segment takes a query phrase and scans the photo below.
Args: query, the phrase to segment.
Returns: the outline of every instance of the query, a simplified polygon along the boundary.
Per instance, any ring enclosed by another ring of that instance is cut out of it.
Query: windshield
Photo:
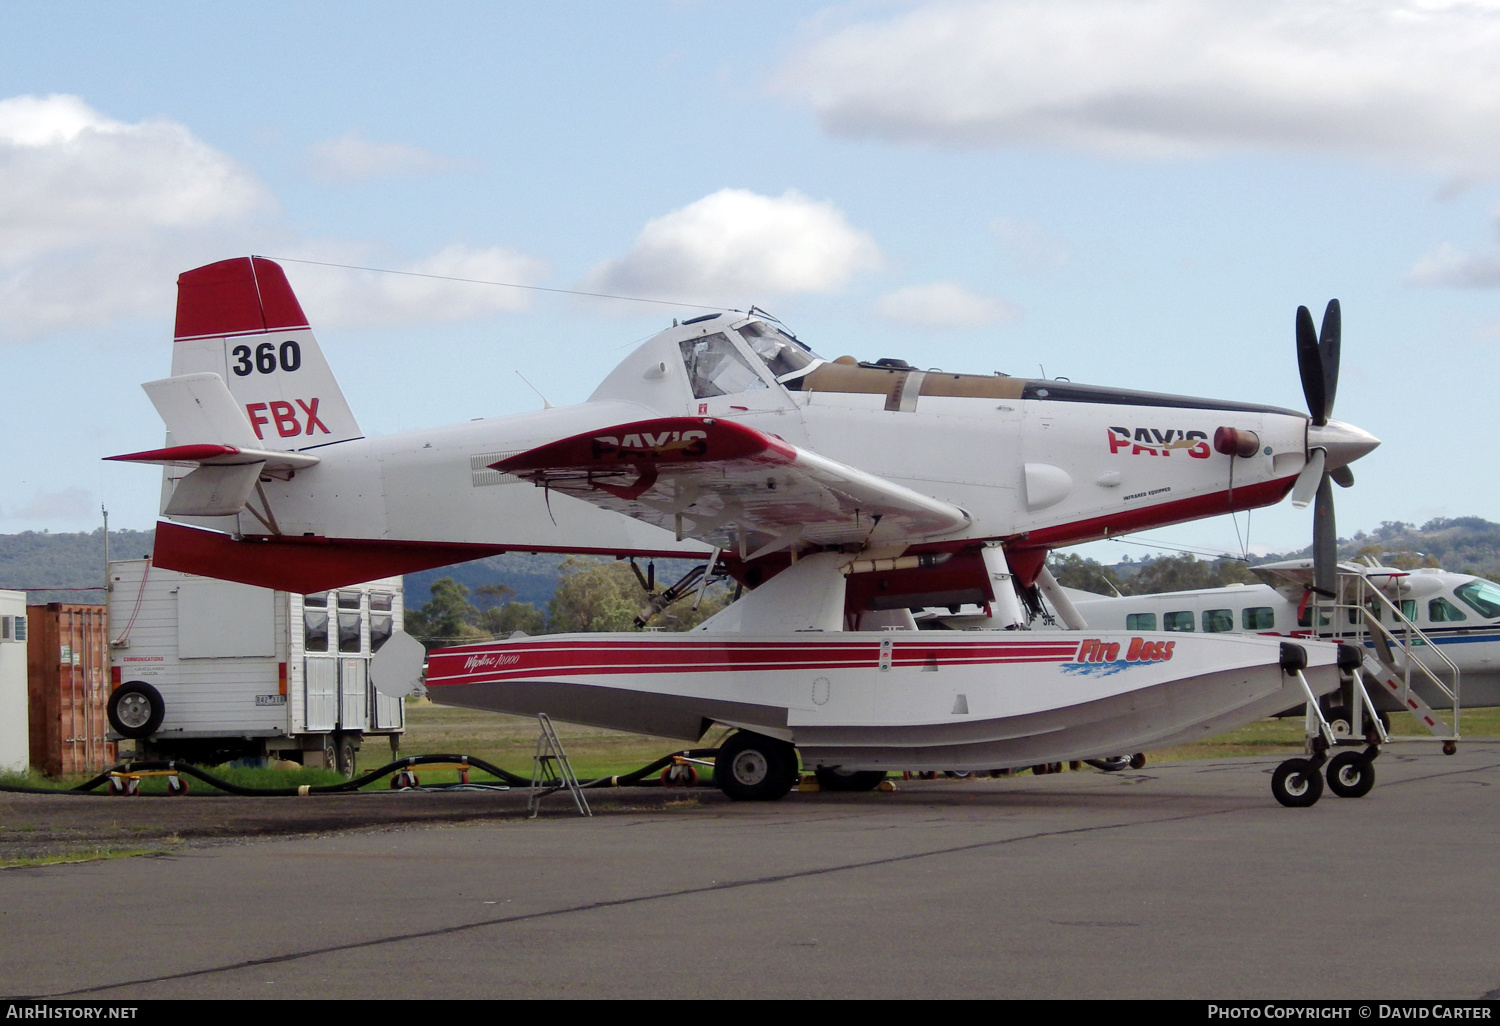
[[[1500,586],[1486,580],[1476,579],[1457,588],[1454,593],[1462,602],[1486,618],[1500,617]]]
[[[715,333],[695,339],[684,340],[679,344],[693,393],[696,398],[709,398],[714,396],[734,394],[768,387],[724,333]]]
[[[817,355],[799,342],[765,322],[754,321],[739,329],[744,340],[778,380],[805,370],[822,361]]]

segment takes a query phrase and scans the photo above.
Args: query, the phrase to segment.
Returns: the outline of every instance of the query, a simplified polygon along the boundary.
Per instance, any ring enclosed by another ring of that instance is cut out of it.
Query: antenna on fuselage
[[[544,405],[544,409],[553,409],[554,407],[543,393],[537,388],[517,370],[515,372],[527,386],[531,388],[542,400]]]

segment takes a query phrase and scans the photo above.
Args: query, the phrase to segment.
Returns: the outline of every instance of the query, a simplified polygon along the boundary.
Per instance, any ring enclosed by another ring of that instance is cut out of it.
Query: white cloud
[[[1500,287],[1500,257],[1468,254],[1449,243],[1444,243],[1437,246],[1415,262],[1406,275],[1410,283],[1421,285],[1489,288]]]
[[[461,162],[413,145],[397,142],[378,143],[364,139],[356,129],[338,138],[324,141],[308,147],[306,157],[307,165],[313,175],[324,180],[341,184],[381,177],[410,178],[442,173],[464,166]]]
[[[370,249],[335,240],[297,240],[272,193],[255,175],[178,123],[161,117],[130,124],[104,116],[73,95],[0,98],[0,337],[25,338],[101,325],[132,315],[170,319],[177,274],[204,263],[250,252],[285,252],[358,264]],[[528,299],[523,291],[402,276],[308,271],[307,306],[326,313],[324,323],[337,327],[467,319],[522,308]],[[400,269],[433,275],[532,284],[548,272],[544,261],[508,249],[452,246]],[[362,144],[393,157],[384,168],[417,166],[398,145]]]
[[[1002,300],[972,292],[953,282],[936,282],[903,288],[880,298],[874,306],[879,315],[897,323],[916,326],[943,328],[973,328],[1001,322],[1016,321],[1020,315],[1020,309]]]
[[[502,287],[494,283],[534,285],[551,270],[545,261],[504,247],[477,249],[454,244],[422,260],[395,265],[390,269],[410,273],[396,274],[294,264],[299,299],[314,327],[361,328],[396,324],[468,320],[527,308],[533,295],[528,289]],[[346,246],[336,255],[343,263],[366,263],[353,248]],[[319,245],[317,259],[330,260],[333,243]]]
[[[79,520],[92,518],[97,512],[91,500],[91,495],[87,490],[74,487],[55,492],[37,493],[28,504],[11,514],[12,518],[30,520]]]
[[[1041,225],[1031,221],[1002,217],[991,221],[990,229],[1014,261],[1018,269],[1027,273],[1042,273],[1059,270],[1071,260],[1071,248],[1067,242],[1048,233]]]
[[[876,242],[866,233],[853,228],[833,203],[816,201],[792,189],[775,198],[740,189],[726,188],[647,223],[625,256],[596,267],[580,286],[591,291],[712,304],[743,305],[771,295],[830,292],[840,287],[856,272],[881,267],[882,257]]]
[[[778,72],[775,87],[807,99],[828,131],[841,135],[961,145],[1041,143],[1120,155],[1157,157],[1249,148],[1349,154],[1461,174],[1492,175],[1500,171],[1500,6],[1492,2],[1434,2],[1423,0],[1270,0],[1254,3],[1204,3],[1199,0],[943,0],[890,17],[845,27],[795,53]]]
[[[11,337],[33,337],[51,330],[83,327],[170,306],[171,287],[187,253],[200,261],[246,238],[256,219],[276,208],[265,186],[231,159],[196,138],[183,125],[161,118],[128,124],[105,117],[72,95],[22,96],[0,100],[0,306],[5,312],[0,332]]]

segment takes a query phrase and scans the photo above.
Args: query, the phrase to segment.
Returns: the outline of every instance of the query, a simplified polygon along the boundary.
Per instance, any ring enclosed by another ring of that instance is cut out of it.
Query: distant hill
[[[1360,531],[1338,543],[1340,558],[1348,559],[1366,555],[1406,565],[1435,565],[1500,581],[1500,525],[1477,517],[1436,518],[1422,525],[1387,521],[1371,532]],[[95,590],[102,586],[104,555],[103,530],[86,533],[27,532],[0,536],[0,589],[30,590],[29,601],[103,602],[103,591]],[[1243,561],[1166,556],[1124,561],[1108,567],[1059,550],[1050,562],[1065,584],[1108,594],[1111,584],[1126,593],[1216,586],[1232,580],[1248,580]],[[517,552],[405,575],[407,603],[418,609],[429,600],[432,582],[450,576],[474,593],[484,585],[503,585],[513,590],[513,599],[545,610],[557,588],[562,555]],[[136,558],[151,552],[154,531],[110,531],[110,550],[112,558]],[[658,560],[657,586],[672,584],[694,562],[683,560]],[[1255,558],[1252,563],[1310,555],[1310,547],[1299,551]]]
[[[104,554],[104,531],[100,528],[90,533],[68,533],[28,532],[0,536],[0,589],[28,591],[29,603],[62,602],[103,604]],[[138,558],[152,552],[154,531],[110,530],[109,537],[111,559]]]

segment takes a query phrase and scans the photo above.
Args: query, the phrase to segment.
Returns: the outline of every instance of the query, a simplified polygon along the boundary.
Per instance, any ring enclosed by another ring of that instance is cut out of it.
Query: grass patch
[[[103,846],[58,853],[20,856],[0,856],[0,870],[6,869],[88,862],[159,854],[181,844],[179,840],[165,848],[118,848]]]

